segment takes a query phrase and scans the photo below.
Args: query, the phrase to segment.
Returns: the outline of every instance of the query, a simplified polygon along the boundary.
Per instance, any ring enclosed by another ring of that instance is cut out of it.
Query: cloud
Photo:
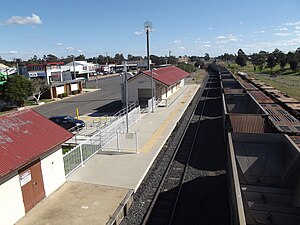
[[[239,24],[242,25],[245,23],[242,21],[240,21]]]
[[[300,29],[300,26],[295,26],[295,29],[298,30]]]
[[[279,36],[290,36],[293,34],[291,33],[277,32],[279,33],[274,33],[274,35]]]
[[[66,50],[71,51],[75,50],[74,49],[74,47],[66,47]]]
[[[186,50],[186,48],[182,46],[178,48],[181,50]]]
[[[180,40],[175,40],[170,43],[174,44],[179,45],[183,42]]]
[[[14,50],[12,50],[7,53],[10,55],[14,55],[18,54],[18,52]]]
[[[284,25],[289,26],[293,26],[300,25],[300,21],[296,21],[298,22],[289,22],[284,24]]]
[[[140,35],[141,35],[145,32],[141,31],[135,31],[134,34],[139,36]]]
[[[13,16],[6,21],[5,22],[4,24],[7,25],[37,25],[42,24],[42,21],[38,15],[34,14],[32,14],[32,16],[23,17],[17,16]]]
[[[255,31],[252,33],[256,34],[260,34],[265,33],[265,30],[261,30],[259,31]]]
[[[216,40],[216,44],[223,44],[233,41],[238,41],[238,39],[232,34],[230,34],[226,36],[222,35],[216,37],[217,41]]]
[[[214,28],[212,27],[208,27],[208,30],[214,30]]]
[[[288,28],[284,27],[280,27],[279,30],[280,31],[288,31]]]
[[[83,50],[79,49],[78,48],[77,52],[82,53],[83,53]]]
[[[59,42],[55,44],[58,46],[62,46],[64,44]]]

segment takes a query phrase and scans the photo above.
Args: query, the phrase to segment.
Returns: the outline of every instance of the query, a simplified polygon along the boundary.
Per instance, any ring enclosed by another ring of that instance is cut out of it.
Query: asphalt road
[[[76,116],[76,108],[78,108],[80,115],[87,114],[91,116],[95,115],[112,113],[118,111],[121,107],[121,83],[122,81],[120,76],[113,76],[115,77],[102,78],[97,81],[92,80],[87,82],[87,87],[96,87],[95,84],[101,89],[95,91],[84,94],[82,94],[69,98],[46,104],[34,108],[35,111],[46,117],[58,115],[67,115]]]

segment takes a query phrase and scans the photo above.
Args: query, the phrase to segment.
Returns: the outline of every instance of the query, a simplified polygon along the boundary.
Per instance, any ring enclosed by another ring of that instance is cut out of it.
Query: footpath
[[[138,188],[158,154],[195,94],[200,86],[196,84],[190,84],[181,88],[168,98],[168,107],[156,107],[153,113],[142,114],[141,119],[129,128],[129,132],[136,132],[138,135],[138,153],[134,154],[96,154],[80,168],[74,172],[67,178],[67,182],[51,195],[40,203],[15,224],[20,225],[30,224],[31,225],[38,225],[45,224],[49,225],[68,224],[119,224],[129,208],[133,199],[133,195]]]

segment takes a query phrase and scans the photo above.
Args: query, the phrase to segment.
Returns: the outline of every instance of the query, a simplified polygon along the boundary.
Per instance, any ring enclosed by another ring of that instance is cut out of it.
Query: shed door
[[[39,202],[44,198],[45,198],[45,193],[43,180],[40,160],[38,160],[33,163],[32,163],[23,169],[19,171],[19,176],[22,193],[25,210],[25,212],[27,212],[31,209]]]
[[[148,100],[151,99],[152,95],[151,89],[138,89],[138,95],[139,103],[141,107],[146,107],[148,103]]]

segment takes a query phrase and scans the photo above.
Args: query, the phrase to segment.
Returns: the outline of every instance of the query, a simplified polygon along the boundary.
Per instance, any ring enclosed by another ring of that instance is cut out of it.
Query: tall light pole
[[[147,54],[148,66],[148,70],[150,70],[150,60],[149,45],[149,32],[152,31],[152,25],[151,21],[149,21],[147,20],[144,24],[144,28],[146,32],[147,44]]]
[[[149,32],[153,29],[151,21],[149,21],[147,20],[144,24],[144,28],[146,32],[147,48],[147,57],[148,69],[151,73],[151,94],[152,100],[151,98],[152,106],[151,112],[154,112],[154,99],[153,82],[153,74],[150,63],[149,42]]]

